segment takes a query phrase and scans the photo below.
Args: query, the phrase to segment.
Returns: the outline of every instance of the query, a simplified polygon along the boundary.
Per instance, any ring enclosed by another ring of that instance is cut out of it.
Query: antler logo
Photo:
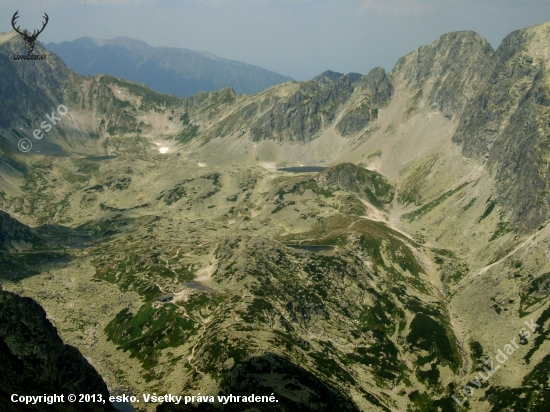
[[[18,17],[18,11],[16,11],[12,18],[11,24],[15,31],[20,34],[22,38],[26,44],[26,49],[28,54],[32,53],[34,49],[35,43],[39,34],[43,31],[47,24],[49,20],[48,14],[44,13],[44,17],[45,21],[44,20],[43,27],[39,30],[34,30],[31,36],[28,34],[26,29],[21,31],[19,26],[15,27],[16,21]]]

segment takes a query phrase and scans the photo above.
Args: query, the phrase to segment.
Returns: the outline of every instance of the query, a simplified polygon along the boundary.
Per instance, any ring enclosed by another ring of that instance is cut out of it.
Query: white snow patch
[[[167,146],[162,146],[162,143],[153,143],[158,147],[159,153],[164,154],[169,152],[170,150],[171,149]]]

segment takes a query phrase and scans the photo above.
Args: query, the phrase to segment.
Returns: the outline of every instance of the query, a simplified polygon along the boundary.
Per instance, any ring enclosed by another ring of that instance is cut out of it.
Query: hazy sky
[[[171,46],[207,51],[222,57],[254,64],[300,80],[309,79],[328,69],[345,73],[353,71],[364,74],[377,65],[391,70],[398,59],[421,45],[431,43],[444,33],[459,30],[473,30],[485,37],[496,47],[509,32],[550,20],[550,0],[203,0],[33,0],[11,1],[0,0],[0,31],[11,31],[11,16],[19,8],[21,28],[31,29],[41,27],[42,12],[48,12],[50,19],[48,26],[38,39],[43,42],[60,42],[86,36],[102,39],[124,36],[140,39],[156,46]]]

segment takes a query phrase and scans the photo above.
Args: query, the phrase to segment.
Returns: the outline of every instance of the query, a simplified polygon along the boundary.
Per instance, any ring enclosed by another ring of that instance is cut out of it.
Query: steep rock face
[[[531,230],[542,224],[550,214],[548,189],[550,152],[548,141],[550,134],[550,83],[548,79],[548,59],[544,53],[547,44],[544,39],[550,31],[550,24],[544,24],[509,34],[495,53],[485,40],[473,32],[457,32],[444,35],[431,45],[422,47],[399,60],[389,77],[397,94],[413,97],[405,101],[404,121],[422,110],[437,110],[457,125],[452,138],[453,142],[462,146],[463,155],[486,165],[496,180],[494,201],[502,207],[507,215],[505,220],[522,229]]]
[[[536,97],[535,101],[544,103],[544,95],[540,95],[540,87],[544,85],[544,79],[545,64],[539,59],[535,60],[528,52],[527,48],[534,39],[534,34],[526,31],[516,31],[505,38],[494,57],[493,69],[487,82],[483,84],[473,103],[465,112],[460,122],[457,132],[453,138],[455,142],[463,144],[463,153],[467,156],[480,159],[487,155],[495,141],[500,137],[507,122],[519,119],[513,119],[513,115],[527,103],[529,98]],[[523,134],[529,130],[525,129]]]
[[[36,43],[34,54],[47,54],[47,60],[41,61],[36,61],[16,60],[10,59],[13,55],[22,53],[22,42],[19,36],[13,31],[3,36],[3,40],[0,44],[0,54],[7,56],[13,68],[17,73],[19,80],[34,88],[40,89],[44,94],[48,101],[60,101],[67,100],[64,93],[71,84],[78,83],[82,77],[70,71],[62,60],[54,54],[48,53],[41,44]],[[17,100],[27,102],[24,96],[19,96]],[[36,94],[36,89],[32,91]],[[27,112],[27,117],[31,113]]]
[[[549,157],[550,153],[549,137],[550,133],[550,84],[548,70],[548,59],[544,54],[544,38],[550,31],[550,24],[543,25],[512,33],[503,42],[495,54],[495,64],[490,77],[472,103],[465,111],[453,140],[463,145],[463,155],[480,160],[485,159],[496,178],[499,203],[511,211],[511,221],[526,229],[534,229],[549,216],[549,200],[548,185],[550,181]]]
[[[253,140],[261,140],[273,136],[276,140],[304,142],[313,139],[317,133],[330,124],[336,117],[338,109],[342,107],[352,94],[353,88],[350,78],[343,76],[323,87],[313,82],[306,83],[304,87],[299,90],[285,102],[280,102],[266,113],[261,115],[250,129]]]
[[[401,87],[404,86],[417,92],[409,107],[411,112],[425,106],[432,110],[439,110],[448,118],[459,116],[470,99],[475,95],[479,85],[487,80],[493,66],[492,56],[494,52],[489,43],[475,32],[465,31],[445,34],[429,46],[423,46],[399,60],[391,74],[392,80],[399,82]]]
[[[44,93],[35,89],[22,80],[14,63],[9,57],[9,53],[0,53],[0,84],[0,127],[8,128],[14,126],[18,121],[22,124],[29,124],[28,113],[37,113],[44,112],[51,106],[49,97]],[[31,65],[35,62],[27,62]]]
[[[12,404],[9,399],[13,392],[22,395],[65,394],[65,399],[68,394],[101,394],[107,403],[97,403],[55,404],[55,410],[66,411],[110,411],[114,409],[108,401],[109,393],[101,377],[76,348],[63,344],[55,329],[48,320],[43,309],[33,299],[20,297],[12,293],[0,290],[0,392],[0,404],[5,411],[18,411],[22,410],[43,411],[53,410],[51,405],[41,404],[23,410],[20,404]]]
[[[359,132],[378,117],[378,109],[383,108],[389,103],[392,93],[392,86],[383,68],[374,68],[366,77],[353,72],[346,75],[330,71],[326,71],[308,82],[287,84],[269,90],[243,103],[241,107],[236,107],[233,112],[208,132],[207,139],[227,136],[240,129],[241,136],[247,132],[253,141],[272,140],[282,142],[303,144],[315,139],[336,121],[335,129],[342,135],[347,137]],[[193,96],[190,101],[197,101]]]
[[[355,86],[354,95],[358,95],[351,106],[341,118],[335,127],[342,135],[347,136],[359,132],[368,125],[370,121],[378,119],[378,110],[387,106],[391,98],[393,90],[392,85],[383,68],[378,67],[372,70],[367,75],[360,78]]]
[[[303,143],[313,140],[325,128],[333,122],[352,94],[354,89],[354,85],[348,76],[343,76],[332,82],[328,76],[323,83],[315,80],[304,83],[294,83],[278,90],[271,89],[256,97],[250,102],[221,121],[214,131],[212,137],[224,136],[232,133],[237,129],[248,130],[253,142],[267,139],[282,142],[296,142]]]

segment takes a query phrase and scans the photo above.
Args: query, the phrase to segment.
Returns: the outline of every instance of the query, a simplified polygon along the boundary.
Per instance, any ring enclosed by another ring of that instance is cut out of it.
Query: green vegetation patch
[[[343,214],[348,215],[362,216],[366,214],[367,210],[365,205],[355,196],[348,196],[343,199],[343,204],[339,207],[339,212]]]
[[[376,150],[376,151],[372,153],[367,156],[367,159],[369,159],[377,157],[381,157],[382,155],[382,151],[380,149]]]
[[[520,316],[522,317],[528,314],[531,307],[547,299],[550,292],[550,272],[547,272],[536,278],[532,279],[521,289],[520,296]]]
[[[476,369],[481,368],[484,364],[485,359],[483,346],[477,341],[470,341],[469,346],[474,365],[474,369]]]
[[[508,223],[506,222],[502,222],[502,221],[497,224],[497,228],[491,237],[489,241],[492,241],[508,233],[517,231],[514,228],[510,227]]]
[[[411,401],[406,412],[429,412],[452,411],[456,411],[456,402],[451,398],[451,394],[447,394],[438,399],[434,399],[434,395],[416,390],[407,395]],[[465,404],[463,408],[467,408]]]
[[[437,367],[437,363],[432,363],[430,369],[426,371],[418,369],[416,370],[416,374],[420,382],[426,383],[431,386],[436,386],[441,383],[439,382],[440,374],[439,370]]]
[[[496,205],[497,204],[493,201],[490,201],[487,205],[485,210],[482,216],[478,219],[478,223],[480,222],[489,216],[494,209]]]
[[[429,356],[418,356],[418,362],[420,366],[433,361],[439,360],[442,365],[448,364],[455,373],[461,364],[461,360],[454,337],[450,338],[453,334],[438,321],[431,317],[422,313],[418,313],[414,318],[410,326],[410,332],[407,339],[413,352],[416,348],[429,352]]]
[[[170,205],[177,202],[181,199],[187,196],[187,192],[186,188],[183,183],[182,183],[167,191],[162,193],[157,200],[159,200],[162,198],[167,205]]]
[[[184,308],[188,313],[199,312],[203,309],[208,309],[212,310],[226,301],[227,297],[223,294],[217,293],[201,293],[193,295],[189,298],[187,302],[183,303],[178,303],[178,305]]]
[[[351,244],[365,251],[373,262],[375,271],[382,268],[396,280],[405,282],[423,293],[429,293],[427,287],[418,275],[425,272],[407,243],[411,243],[411,247],[417,245],[405,236],[393,230],[382,223],[350,216],[339,215],[318,221],[318,225],[310,231],[284,237],[282,240],[286,243],[306,245],[316,245],[337,246],[349,248]],[[413,276],[406,276],[406,270]],[[385,262],[385,258],[389,259],[389,263]]]
[[[283,332],[274,328],[272,332],[280,338],[277,342],[282,344],[287,350],[291,351],[293,347],[298,347],[304,351],[309,351],[312,346],[310,342],[299,337],[293,334]]]
[[[291,202],[283,202],[277,205],[276,208],[271,211],[271,214],[274,214],[280,212],[283,208],[294,205],[297,203],[293,201],[289,201]]]
[[[346,358],[350,361],[360,363],[368,367],[373,368],[374,375],[380,379],[394,382],[399,380],[401,376],[401,364],[399,360],[399,353],[393,342],[383,335],[381,340],[368,347],[357,347],[354,352],[346,355]]]
[[[146,370],[150,369],[158,364],[158,356],[160,351],[169,347],[177,347],[185,343],[188,338],[198,326],[198,322],[182,317],[178,311],[178,307],[172,304],[162,305],[155,309],[151,304],[144,304],[135,315],[126,308],[120,311],[104,329],[109,341],[119,345],[118,349],[130,352],[130,356],[139,359]]]
[[[161,256],[159,252],[148,250],[141,253],[135,251],[125,253],[123,259],[119,259],[117,255],[102,255],[91,262],[96,268],[96,273],[95,278],[104,280],[118,285],[122,291],[134,291],[144,298],[149,301],[162,294],[162,292],[158,286],[159,279],[165,278],[171,282],[174,280],[178,282],[191,281],[195,274],[186,269],[184,262],[176,261],[167,263]]]
[[[78,169],[77,170],[78,173],[83,173],[87,175],[93,175],[100,171],[100,167],[99,162],[94,162],[85,158],[81,158],[77,159],[73,159],[73,162]]]
[[[472,182],[468,181],[451,190],[444,193],[434,200],[428,203],[413,211],[403,215],[403,218],[411,222],[423,216],[445,201],[447,199],[462,189],[466,186]]]
[[[413,203],[417,205],[420,200],[419,192],[426,182],[427,177],[430,175],[431,171],[438,159],[438,155],[434,154],[428,159],[419,165],[411,172],[407,174],[400,189],[398,199],[400,203],[407,204]]]
[[[362,234],[359,238],[359,242],[362,247],[369,251],[374,261],[375,265],[386,266],[382,257],[382,253],[389,254],[392,262],[397,263],[403,271],[409,271],[412,275],[417,276],[425,271],[418,262],[411,249],[400,238],[403,236],[392,230],[382,223],[371,221],[363,220],[353,229],[361,229]]]
[[[322,374],[329,378],[336,379],[339,381],[345,382],[352,385],[356,385],[356,382],[348,371],[341,366],[337,361],[329,357],[323,352],[312,352],[308,354],[313,360],[317,370]]]
[[[326,198],[333,197],[333,190],[327,189],[320,187],[315,179],[308,179],[290,184],[278,190],[275,194],[275,202],[277,203],[283,200],[286,194],[299,195],[303,195],[305,191],[309,189],[314,193],[322,196]]]
[[[413,313],[423,313],[423,314],[435,317],[439,317],[442,315],[442,311],[438,304],[432,305],[426,302],[422,302],[418,297],[414,296],[407,295],[405,291],[398,291],[397,288],[394,288],[395,293],[399,296],[401,301],[403,302],[406,309]]]
[[[473,199],[471,199],[469,203],[461,209],[460,213],[459,213],[460,215],[464,213],[472,207],[475,203],[477,199],[475,196]]]
[[[190,124],[186,126],[185,126],[183,130],[178,134],[175,137],[176,141],[177,141],[182,144],[185,144],[190,142],[198,136],[199,130],[200,129],[198,125]]]
[[[376,304],[372,306],[365,307],[359,317],[359,320],[361,331],[367,333],[373,333],[378,340],[382,341],[386,339],[386,336],[391,336],[395,332],[396,324],[396,319],[404,319],[406,314],[396,305],[388,295],[377,292],[374,288],[368,288],[367,290],[375,300]]]
[[[184,126],[188,126],[190,124],[190,120],[189,115],[186,111],[184,114],[180,116],[179,120],[183,123]]]
[[[550,307],[547,307],[542,313],[535,323],[539,325],[535,333],[538,335],[534,338],[533,345],[526,355],[524,357],[525,363],[530,363],[531,358],[540,348],[542,344],[546,341],[550,339],[550,329],[544,327],[545,322],[547,322],[550,318]]]
[[[235,365],[221,386],[224,393],[231,393],[235,395],[252,394],[274,394],[278,402],[276,407],[268,406],[264,407],[258,406],[256,410],[303,411],[324,411],[359,412],[358,408],[342,386],[350,377],[346,376],[345,380],[338,385],[333,386],[324,379],[311,371],[311,367],[303,362],[292,361],[272,353],[265,353],[260,356],[250,358],[246,362]],[[375,397],[365,392],[371,398],[373,403],[381,404]],[[247,407],[238,407],[233,410],[245,410]],[[381,405],[382,410],[388,411],[390,410]]]

